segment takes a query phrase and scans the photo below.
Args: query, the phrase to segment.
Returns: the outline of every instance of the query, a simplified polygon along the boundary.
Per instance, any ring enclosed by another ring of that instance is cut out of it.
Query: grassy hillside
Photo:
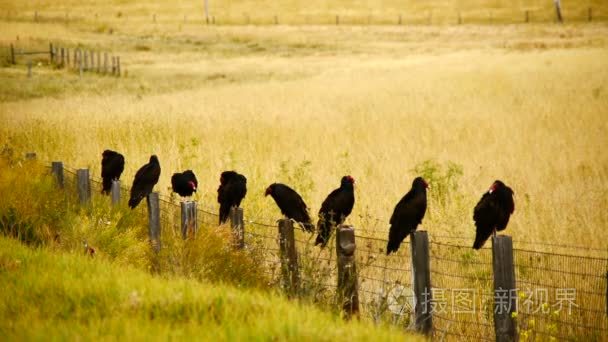
[[[284,299],[270,293],[234,289],[228,286],[203,284],[192,280],[178,278],[166,279],[152,276],[135,268],[117,267],[109,262],[76,253],[60,254],[44,249],[30,249],[11,239],[0,237],[0,281],[2,288],[0,295],[0,335],[9,340],[70,339],[108,339],[165,340],[171,338],[186,339],[245,340],[403,340],[406,336],[394,329],[355,322],[348,323],[335,316]]]

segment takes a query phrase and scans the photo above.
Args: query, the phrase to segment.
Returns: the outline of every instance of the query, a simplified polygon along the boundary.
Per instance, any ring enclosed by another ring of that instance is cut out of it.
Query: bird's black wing
[[[423,192],[416,193],[411,189],[398,203],[395,208],[390,220],[391,226],[389,232],[389,237],[387,245],[387,254],[398,250],[399,247],[403,240],[411,233],[416,230],[417,227],[421,222],[425,214],[427,205],[426,194]]]
[[[281,184],[276,184],[271,195],[281,210],[282,213],[289,218],[301,223],[303,228],[308,231],[312,231],[313,230],[307,206],[300,195],[296,191],[285,185]]]
[[[480,249],[488,238],[491,236],[496,226],[498,217],[500,213],[496,201],[496,195],[486,192],[475,207],[473,217],[476,227],[476,238],[473,247],[475,249]]]
[[[158,181],[160,174],[161,170],[159,165],[153,163],[149,163],[141,167],[137,172],[134,178],[133,185],[131,189],[131,197],[129,201],[129,205],[132,209],[139,204],[139,202],[151,192],[154,186]]]

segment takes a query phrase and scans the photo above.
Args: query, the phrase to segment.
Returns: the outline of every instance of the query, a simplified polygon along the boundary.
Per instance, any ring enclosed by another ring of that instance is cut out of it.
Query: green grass
[[[131,267],[119,267],[103,259],[87,257],[78,253],[54,253],[44,248],[32,249],[6,237],[0,237],[0,279],[3,289],[0,295],[0,336],[8,340],[57,339],[145,339],[190,338],[222,340],[388,340],[401,340],[407,337],[394,328],[373,326],[359,322],[345,322],[341,318],[283,298],[274,294],[252,290],[238,290],[229,286],[204,284],[196,281],[182,278],[164,279]]]

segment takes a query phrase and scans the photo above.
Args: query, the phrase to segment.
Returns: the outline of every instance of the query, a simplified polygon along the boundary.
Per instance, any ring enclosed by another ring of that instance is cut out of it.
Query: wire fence
[[[515,312],[519,335],[532,340],[603,340],[608,334],[608,304],[607,297],[608,257],[579,256],[563,253],[539,251],[523,247],[531,243],[514,240],[513,265],[516,283],[517,308]],[[430,234],[429,252],[430,258],[432,337],[439,340],[496,340],[494,321],[497,302],[500,298],[494,286],[493,249],[489,245],[476,251],[457,237]],[[415,304],[413,287],[411,242],[404,240],[396,254],[386,255],[387,240],[380,237],[382,219],[369,218],[367,229],[356,229],[356,263],[358,272],[360,312],[361,319],[392,324],[406,328],[414,326]],[[298,296],[314,303],[336,305],[338,265],[334,236],[323,250],[314,245],[314,235],[296,226],[294,233],[301,283]],[[277,224],[271,219],[245,220],[245,249],[260,251],[260,263],[271,287],[284,288],[281,272],[283,265]],[[164,234],[172,234],[174,238],[181,237],[181,214],[179,200],[174,196],[159,195],[161,224]],[[207,208],[197,208],[196,219],[201,234],[219,224],[218,214]],[[76,203],[78,199],[77,170],[64,166],[64,187],[67,198]],[[96,178],[91,178],[92,194],[101,194],[101,181]],[[545,247],[555,245],[557,250],[576,250],[575,246],[544,243]],[[144,217],[147,213],[145,206],[141,205],[135,210]],[[128,195],[128,188],[120,187],[124,194]]]

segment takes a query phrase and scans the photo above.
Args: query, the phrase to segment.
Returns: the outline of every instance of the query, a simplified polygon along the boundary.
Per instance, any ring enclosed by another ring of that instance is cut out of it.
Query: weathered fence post
[[[12,65],[16,64],[15,54],[14,45],[12,44],[10,44],[10,61]]]
[[[39,12],[35,11],[34,16],[34,21],[37,22],[38,20],[38,13]]]
[[[52,43],[49,43],[49,48],[50,62],[52,65],[55,61],[55,57],[54,52],[55,54],[54,48]]]
[[[525,22],[528,23],[529,21],[529,12],[527,9],[525,12]]]
[[[64,68],[65,66],[65,48],[61,47],[60,50],[60,64],[61,68]]]
[[[108,73],[108,54],[106,51],[104,54],[104,64],[103,69],[104,69],[103,73],[106,74]]]
[[[66,65],[68,69],[70,66],[70,49],[68,48],[66,48]]]
[[[458,11],[458,25],[461,25],[462,23],[462,18],[461,13],[462,12]]]
[[[77,169],[77,187],[79,198],[79,202],[82,204],[86,204],[90,203],[91,197],[91,189],[89,175],[89,169]]]
[[[412,266],[412,281],[414,293],[414,308],[415,320],[414,324],[415,330],[424,334],[430,334],[432,329],[432,297],[430,273],[429,241],[427,231],[416,231],[410,235],[410,242]]]
[[[95,72],[95,58],[94,60],[95,53],[94,51],[90,51],[90,60],[91,64],[90,71]]]
[[[159,196],[158,192],[153,192],[148,195],[147,200],[148,213],[149,227],[149,238],[153,249],[157,254],[161,248],[160,233],[161,235],[160,217],[160,213]]]
[[[283,285],[289,296],[295,296],[299,292],[300,286],[300,279],[297,254],[295,242],[295,237],[293,223],[290,219],[281,219],[278,226],[279,230],[279,242],[281,261]]]
[[[32,63],[31,59],[28,59],[27,66],[27,77],[30,78],[32,77]]]
[[[494,319],[496,342],[516,341],[518,337],[516,333],[516,321],[512,314],[513,312],[517,312],[517,295],[515,285],[515,274],[514,269],[512,240],[510,236],[501,235],[492,238],[493,274],[494,272]]]
[[[274,24],[277,25],[279,24],[278,17],[276,14],[274,17]]]
[[[35,152],[29,152],[25,154],[25,159],[28,160],[35,160],[37,156]]]
[[[101,53],[99,50],[97,53],[97,67],[96,71],[97,73],[101,73]]]
[[[111,66],[112,75],[115,75],[116,71],[116,60],[115,56],[112,56],[111,58],[112,68]]]
[[[243,208],[238,207],[238,208],[233,207],[230,211],[230,215],[231,227],[233,231],[233,234],[236,240],[235,245],[238,249],[244,249],[244,229]]]
[[[561,1],[559,0],[554,0],[554,3],[556,11],[557,21],[560,23],[564,22],[563,21],[563,19],[561,11]]]
[[[358,316],[359,310],[358,287],[358,277],[355,259],[355,251],[356,247],[354,229],[352,226],[344,225],[337,226],[336,243],[336,248],[338,267],[338,285],[337,289],[338,293],[338,302],[341,306],[346,317]]]
[[[120,77],[121,73],[120,60],[120,56],[117,56],[116,59],[116,76],[119,77]]]
[[[64,182],[63,163],[60,161],[53,161],[51,166],[51,170],[54,177],[59,187],[62,188],[64,187]]]
[[[197,212],[196,208],[198,203],[194,201],[188,201],[186,202],[181,202],[181,228],[182,238],[185,239],[191,236],[195,236],[198,230],[197,216]]]
[[[592,8],[590,8],[592,7],[588,8],[588,21],[591,22],[592,20]]]
[[[402,16],[403,15],[399,14],[398,19],[398,25],[402,25]]]
[[[120,180],[112,180],[111,189],[111,202],[113,206],[115,206],[119,205],[120,201],[121,193]]]
[[[336,15],[335,20],[335,24],[338,25],[339,25],[340,21],[339,20],[339,15]]]
[[[83,52],[83,57],[82,59],[84,63],[83,62],[83,67],[84,71],[87,71],[88,69],[88,53],[85,49]]]

